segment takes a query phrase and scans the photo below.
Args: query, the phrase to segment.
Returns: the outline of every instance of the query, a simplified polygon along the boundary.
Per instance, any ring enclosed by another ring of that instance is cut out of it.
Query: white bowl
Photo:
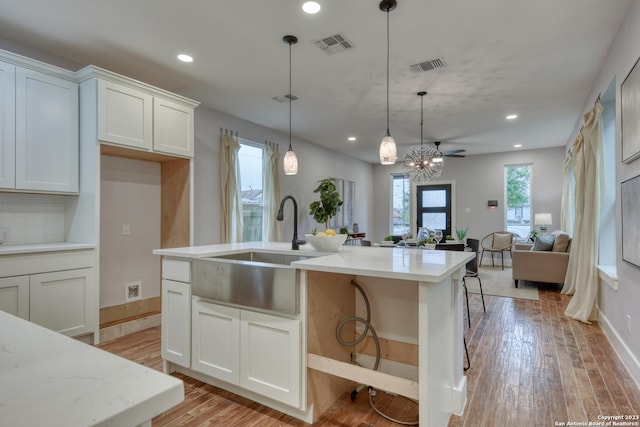
[[[305,236],[307,240],[316,251],[321,252],[336,252],[344,243],[348,235],[346,234],[337,234],[334,236],[318,236],[311,234],[306,234]]]

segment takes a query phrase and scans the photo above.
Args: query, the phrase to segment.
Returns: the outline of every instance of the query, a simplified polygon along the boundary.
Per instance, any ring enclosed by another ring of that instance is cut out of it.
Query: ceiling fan
[[[442,152],[441,153],[443,157],[452,157],[463,158],[467,156],[458,153],[462,153],[466,151],[465,149],[455,149],[457,150],[453,150]],[[435,141],[434,143],[438,152],[440,152],[439,147],[441,143],[440,141]]]

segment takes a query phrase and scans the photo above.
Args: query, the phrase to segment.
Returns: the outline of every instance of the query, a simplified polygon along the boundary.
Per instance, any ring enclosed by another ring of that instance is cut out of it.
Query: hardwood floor
[[[541,285],[539,301],[522,300],[499,297],[485,296],[487,312],[483,313],[479,295],[470,294],[471,328],[465,332],[472,364],[468,374],[468,401],[463,417],[452,416],[449,427],[555,426],[562,422],[598,421],[598,415],[640,414],[640,391],[627,372],[597,324],[588,325],[566,318],[562,314],[570,297],[559,294],[555,286],[545,287]],[[182,375],[176,375],[185,382],[185,399],[182,404],[154,419],[153,426],[306,426],[303,422],[233,394]],[[161,371],[160,344],[160,329],[156,327],[101,344],[101,348]],[[364,390],[353,403],[347,396],[334,404],[315,425],[341,427],[398,426],[378,416],[369,406]],[[414,420],[417,416],[417,406],[405,399],[380,393],[376,399],[379,408],[399,419]]]

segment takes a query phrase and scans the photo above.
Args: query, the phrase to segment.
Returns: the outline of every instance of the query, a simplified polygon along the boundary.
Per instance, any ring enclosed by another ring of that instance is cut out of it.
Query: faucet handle
[[[306,240],[302,239],[297,239],[296,242],[297,244],[302,245],[306,244],[307,242]]]

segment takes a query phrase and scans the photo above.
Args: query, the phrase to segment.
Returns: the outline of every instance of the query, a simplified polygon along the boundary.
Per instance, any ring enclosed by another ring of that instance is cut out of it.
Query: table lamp
[[[552,217],[551,213],[536,213],[534,219],[534,225],[540,226],[539,227],[541,234],[546,234],[547,230],[547,225],[551,225],[552,223]]]

